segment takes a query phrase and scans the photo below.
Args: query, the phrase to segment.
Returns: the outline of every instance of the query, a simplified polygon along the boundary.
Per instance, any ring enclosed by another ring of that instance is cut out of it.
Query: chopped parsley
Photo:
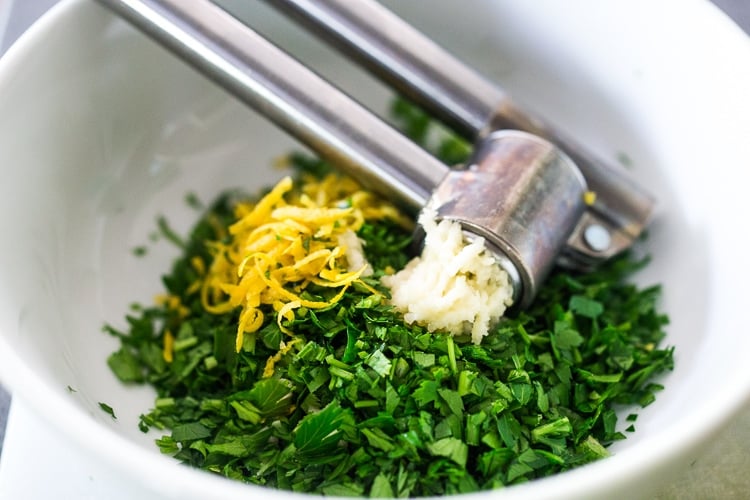
[[[142,257],[146,255],[148,251],[148,247],[141,245],[134,247],[132,250],[133,255],[137,257]]]
[[[117,418],[113,409],[111,406],[105,403],[99,401],[98,405],[102,411],[103,411],[109,415],[114,419],[116,420]]]
[[[160,432],[157,447],[186,464],[242,481],[288,490],[338,496],[403,497],[464,493],[503,487],[560,472],[607,456],[610,443],[626,438],[618,426],[618,411],[625,411],[631,427],[635,420],[634,405],[648,406],[661,390],[657,376],[673,367],[673,349],[660,347],[668,319],[657,309],[660,287],[638,288],[627,279],[648,262],[625,253],[588,274],[554,271],[529,309],[503,321],[477,346],[467,338],[428,333],[422,327],[406,324],[388,304],[379,276],[404,266],[409,257],[410,232],[386,219],[366,223],[358,232],[375,273],[349,288],[341,300],[324,309],[298,309],[292,318],[277,322],[273,312],[258,331],[244,337],[241,350],[234,348],[239,311],[219,315],[206,312],[193,285],[200,277],[194,259],[210,262],[211,255],[204,242],[220,239],[233,219],[233,195],[222,196],[209,208],[186,240],[171,233],[162,219],[159,228],[184,250],[163,280],[168,295],[177,298],[151,307],[139,306],[128,315],[126,332],[107,326],[106,331],[121,338],[122,347],[108,358],[109,367],[125,383],[149,383],[158,392],[153,408],[140,417],[140,430]],[[428,135],[420,112],[399,103],[400,120],[411,120],[410,133],[417,138]],[[292,161],[307,172],[326,170],[324,162],[294,155]],[[305,289],[306,300],[320,300],[328,291],[314,285]],[[458,139],[443,149],[454,157],[466,148]],[[274,359],[270,376],[263,376],[270,358]]]

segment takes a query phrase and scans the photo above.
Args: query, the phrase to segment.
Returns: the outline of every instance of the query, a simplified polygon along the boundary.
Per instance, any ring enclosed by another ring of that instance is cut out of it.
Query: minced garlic
[[[425,208],[419,218],[419,223],[426,233],[422,255],[411,260],[404,269],[393,275],[383,277],[382,282],[391,289],[391,302],[404,316],[405,322],[421,324],[430,331],[445,330],[454,335],[470,334],[473,342],[477,345],[512,303],[513,290],[507,273],[499,267],[493,256],[485,247],[484,240],[479,238],[469,243],[464,241],[461,225],[455,221],[443,220],[437,223],[435,210]]]

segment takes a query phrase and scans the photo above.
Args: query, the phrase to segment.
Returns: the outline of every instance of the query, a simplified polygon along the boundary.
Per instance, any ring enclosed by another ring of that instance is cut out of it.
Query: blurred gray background
[[[0,12],[10,5],[10,9],[4,36],[0,45],[0,54],[4,52],[27,28],[32,23],[59,0],[17,0],[13,2],[6,0],[0,0]],[[750,0],[712,0],[715,4],[725,12],[739,25],[744,29],[746,33],[750,33]],[[4,438],[6,423],[11,401],[11,395],[0,385],[0,454],[2,454],[2,445]],[[745,425],[750,418],[746,415],[740,418],[741,422],[734,425]],[[668,489],[663,498],[671,498]],[[3,26],[0,24],[0,34]],[[0,19],[1,24],[6,20]],[[675,16],[680,15],[676,11]],[[716,453],[720,451],[709,451]]]

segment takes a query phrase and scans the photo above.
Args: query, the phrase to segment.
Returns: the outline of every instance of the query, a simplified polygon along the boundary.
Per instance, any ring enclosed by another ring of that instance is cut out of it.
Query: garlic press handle
[[[494,130],[505,129],[522,130],[546,138],[559,147],[574,161],[585,177],[592,200],[561,256],[560,262],[573,267],[586,268],[627,248],[637,239],[650,219],[654,206],[654,199],[628,177],[624,171],[597,158],[564,133],[513,102],[505,91],[453,56],[430,39],[374,0],[265,0],[284,14],[296,19],[406,96],[414,100],[460,132],[478,143]]]
[[[208,0],[99,0],[99,1],[239,99],[371,189],[415,212],[424,206],[436,187],[449,170],[447,166],[318,75]]]

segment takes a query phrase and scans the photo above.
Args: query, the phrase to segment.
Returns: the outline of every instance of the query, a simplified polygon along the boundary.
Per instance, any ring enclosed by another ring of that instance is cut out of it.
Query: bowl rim
[[[154,491],[175,493],[175,487],[182,491],[199,492],[207,498],[248,493],[248,485],[186,468],[180,469],[172,459],[147,450],[100,424],[61,392],[53,390],[17,354],[0,334],[0,380],[4,381],[14,397],[19,397],[52,426],[64,432],[70,441],[107,460],[113,467],[141,480]],[[672,429],[639,446],[639,459],[632,466],[616,475],[616,483],[627,484],[649,469],[656,470],[666,462],[688,452],[730,420],[750,399],[750,372],[745,380],[732,386],[726,385],[713,396],[713,405],[701,408]],[[44,39],[51,28],[68,16],[74,16],[81,9],[92,8],[89,0],[62,0],[51,9],[12,45],[0,61],[0,81],[18,68]],[[565,496],[577,494],[576,486],[585,473],[590,495],[607,491],[613,486],[611,475],[597,473],[606,471],[611,467],[606,461],[600,461],[565,473],[534,481],[533,484],[543,484],[557,495]],[[744,43],[744,50],[750,55],[750,38],[716,6],[710,3],[696,1],[679,5],[682,10],[692,9],[709,19],[716,25],[711,43],[732,46],[738,51]],[[311,497],[311,495],[264,488],[262,492],[270,498]],[[520,485],[503,491],[503,498],[520,498],[526,495],[528,486]],[[690,440],[681,436],[688,427],[701,430]],[[164,485],[166,477],[179,478],[179,485]],[[102,448],[117,449],[120,453],[102,452]],[[750,69],[750,57],[745,57],[744,62]],[[482,496],[483,492],[459,497]],[[628,455],[630,450],[623,450],[622,455]],[[542,494],[539,487],[533,491]]]

